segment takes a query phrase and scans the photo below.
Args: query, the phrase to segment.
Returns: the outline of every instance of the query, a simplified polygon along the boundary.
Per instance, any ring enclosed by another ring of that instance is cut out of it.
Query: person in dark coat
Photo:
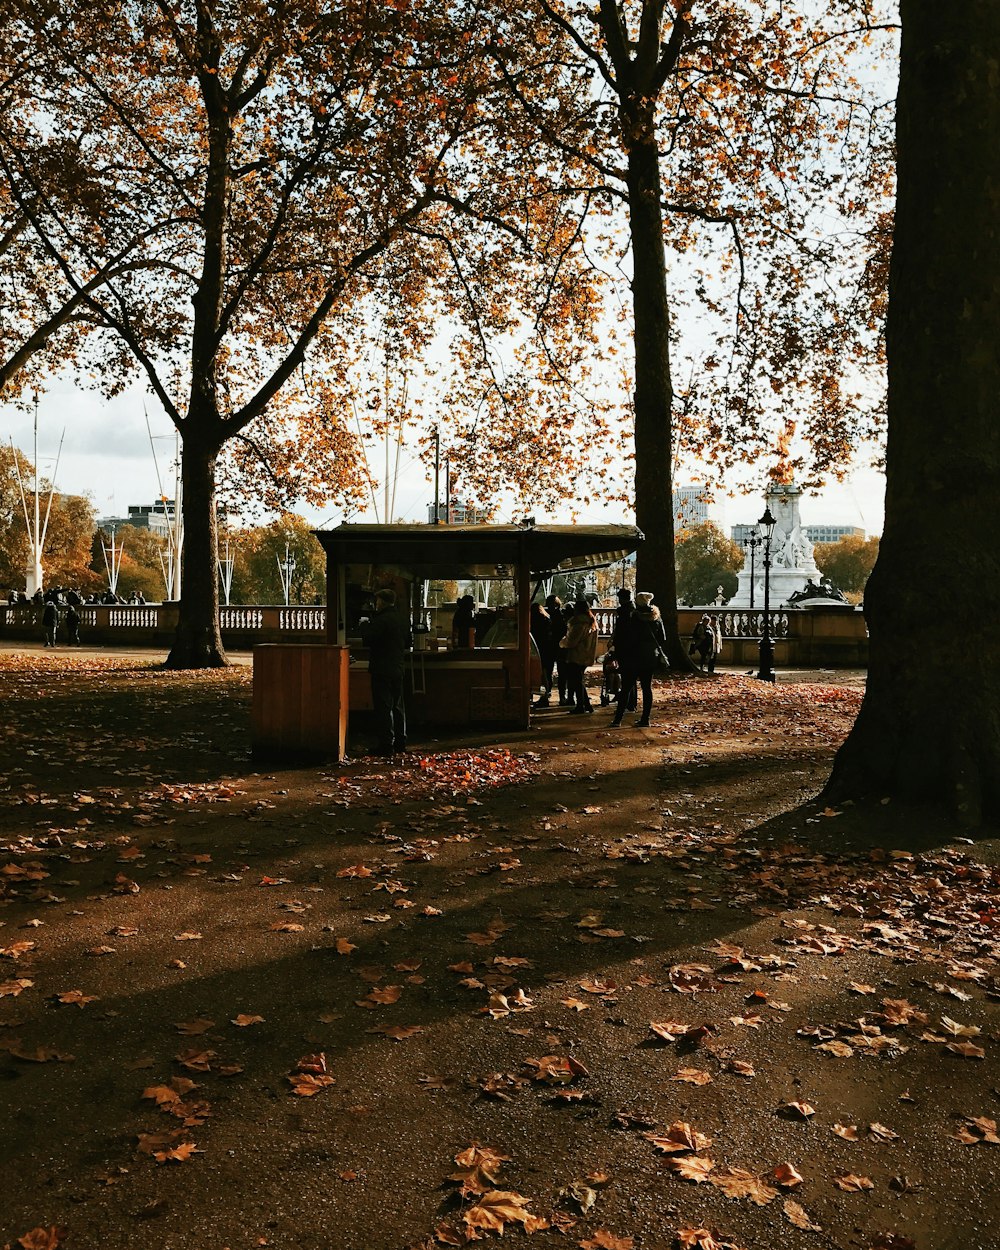
[[[406,751],[406,730],[403,688],[405,654],[412,644],[409,626],[397,609],[395,592],[389,589],[376,592],[374,615],[368,623],[362,625],[362,641],[369,651],[369,672],[380,753],[386,755]]]
[[[79,633],[80,619],[80,614],[77,607],[78,606],[71,602],[66,610],[65,618],[68,634],[68,645],[80,646],[80,637]]]
[[[714,637],[711,627],[711,619],[709,614],[704,614],[692,631],[689,654],[699,656],[699,668],[704,672],[706,663],[710,663],[714,652]]]
[[[635,673],[629,670],[627,657],[628,645],[626,641],[634,608],[631,591],[626,587],[622,587],[617,593],[619,604],[612,631],[611,646],[619,666],[620,688],[615,702],[628,711],[635,710],[637,703],[637,691]]]
[[[658,609],[652,604],[653,596],[651,592],[639,592],[636,596],[636,608],[629,621],[627,631],[622,639],[623,651],[619,661],[623,671],[622,675],[623,685],[627,674],[632,674],[642,691],[642,708],[640,718],[634,723],[636,727],[649,727],[653,699],[651,682],[656,662],[657,651],[666,643],[664,626]],[[625,700],[620,700],[611,727],[621,726],[626,705]]]
[[[530,606],[530,631],[539,655],[541,674],[542,692],[531,707],[542,708],[549,706],[553,680],[553,668],[555,661],[552,641],[552,625],[547,609],[534,601]]]
[[[55,647],[59,618],[58,606],[54,600],[50,599],[45,602],[42,614],[42,622],[46,647]]]
[[[567,621],[563,611],[562,599],[551,593],[545,600],[545,606],[548,613],[550,625],[550,647],[554,657],[555,678],[560,706],[570,706],[570,701],[568,694],[565,651],[559,646],[567,631]],[[549,683],[550,693],[552,683]]]
[[[468,594],[457,600],[456,610],[452,623],[452,634],[453,646],[457,649],[469,649],[475,647],[476,610],[475,601],[472,595]]]

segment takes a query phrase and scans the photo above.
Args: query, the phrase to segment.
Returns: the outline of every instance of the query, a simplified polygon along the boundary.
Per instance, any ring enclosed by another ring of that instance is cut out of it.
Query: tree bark
[[[1000,556],[995,534],[1000,493],[1000,174],[1000,7],[995,0],[964,0],[946,11],[923,0],[902,0],[901,72],[897,114],[898,197],[887,327],[889,374],[886,518],[879,556],[866,591],[865,609],[870,631],[869,681],[859,718],[837,757],[825,794],[828,802],[863,795],[894,796],[943,804],[966,826],[997,818],[1000,802]]]
[[[678,630],[672,489],[672,415],[673,393],[670,366],[669,331],[670,326],[661,198],[660,170],[652,100],[641,99],[630,112],[627,140],[627,181],[633,261],[632,293],[633,301],[635,382],[634,405],[635,486],[636,523],[646,537],[637,554],[637,590],[651,590],[664,620],[667,653],[672,667],[693,672],[693,665]]]
[[[221,667],[227,664],[219,624],[219,587],[217,573],[217,544],[215,474],[219,443],[206,440],[196,424],[190,424],[182,445],[184,551],[179,618],[176,636],[166,663],[167,668],[179,669]]]

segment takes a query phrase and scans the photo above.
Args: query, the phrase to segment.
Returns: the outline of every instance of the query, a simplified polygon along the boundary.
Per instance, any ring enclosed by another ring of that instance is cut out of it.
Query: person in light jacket
[[[569,618],[566,635],[559,644],[566,654],[567,682],[575,706],[570,709],[570,714],[591,714],[593,710],[585,684],[586,669],[595,662],[598,639],[598,627],[595,615],[586,599],[580,598],[575,602],[573,613]]]

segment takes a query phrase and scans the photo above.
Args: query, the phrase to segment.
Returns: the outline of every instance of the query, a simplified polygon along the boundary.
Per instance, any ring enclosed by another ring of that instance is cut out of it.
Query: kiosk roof
[[[607,566],[627,557],[635,551],[645,538],[637,527],[625,525],[488,525],[400,524],[344,524],[332,530],[314,531],[331,563],[394,566],[424,577],[453,577],[486,578],[512,575],[515,567],[526,562],[532,575],[541,575]]]

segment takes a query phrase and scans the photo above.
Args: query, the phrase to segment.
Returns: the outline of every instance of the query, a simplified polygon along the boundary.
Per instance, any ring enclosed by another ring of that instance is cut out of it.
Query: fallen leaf
[[[874,1189],[874,1184],[869,1178],[852,1174],[847,1174],[834,1179],[834,1183],[837,1187],[846,1192],[857,1192]]]
[[[46,1227],[39,1226],[18,1238],[17,1244],[24,1250],[57,1250],[68,1234],[68,1228],[54,1225]]]
[[[786,1162],[775,1167],[770,1175],[781,1188],[793,1188],[802,1183],[804,1179],[794,1166]]]
[[[711,1083],[713,1079],[710,1073],[704,1070],[696,1068],[680,1068],[670,1079],[671,1081],[688,1083],[699,1086]]]
[[[677,1121],[664,1134],[654,1131],[646,1132],[642,1135],[653,1144],[654,1148],[664,1153],[696,1152],[708,1148],[712,1143],[712,1139],[696,1130],[687,1122]]]
[[[215,1022],[204,1018],[197,1018],[191,1021],[176,1023],[174,1027],[178,1033],[187,1036],[195,1036],[203,1034],[215,1026]]]
[[[776,1109],[776,1114],[789,1119],[805,1120],[811,1117],[815,1114],[815,1108],[807,1103],[795,1101],[782,1104]]]
[[[232,1024],[238,1027],[248,1027],[260,1023],[265,1022],[265,1018],[259,1015],[247,1014],[241,1013],[231,1020]]]
[[[821,1227],[813,1222],[803,1207],[796,1201],[789,1199],[783,1203],[783,1210],[790,1223],[799,1228],[808,1231],[821,1231]]]
[[[747,1198],[760,1206],[766,1205],[776,1197],[778,1191],[764,1182],[760,1177],[742,1168],[729,1167],[708,1177],[709,1183],[722,1191],[727,1197],[735,1199]]]
[[[592,1237],[577,1243],[581,1250],[631,1250],[634,1245],[634,1239],[630,1237],[617,1237],[608,1230],[604,1229],[597,1229]]]
[[[715,1167],[714,1161],[708,1158],[695,1155],[688,1155],[679,1157],[671,1157],[665,1160],[665,1166],[683,1179],[699,1184],[709,1180],[709,1175]]]

